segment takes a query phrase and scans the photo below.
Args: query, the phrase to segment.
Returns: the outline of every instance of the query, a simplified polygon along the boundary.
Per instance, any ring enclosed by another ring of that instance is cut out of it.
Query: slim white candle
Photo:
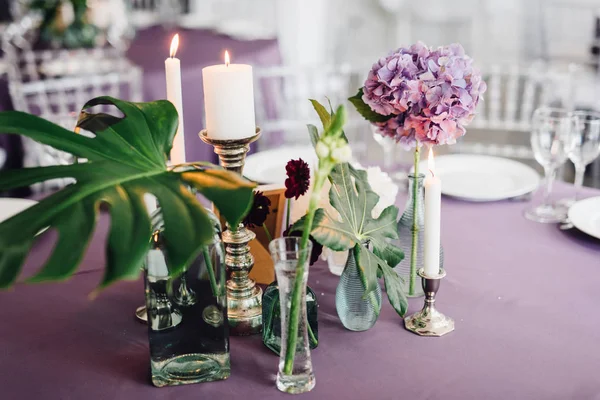
[[[177,132],[173,144],[170,156],[172,165],[186,163],[185,150],[183,114],[181,77],[180,60],[175,57],[179,42],[179,36],[177,33],[172,39],[170,51],[170,57],[165,60],[166,81],[167,93],[167,99],[176,107],[179,118],[179,123]]]
[[[229,55],[226,50],[225,55],[225,64],[206,67],[202,69],[207,135],[212,139],[240,139],[250,137],[255,134],[255,119],[252,66],[242,64],[230,64]]]
[[[434,277],[439,274],[440,262],[440,233],[441,211],[441,179],[435,175],[434,159],[431,147],[429,151],[428,166],[429,170],[424,184],[425,191],[424,234],[424,274],[430,277]]]

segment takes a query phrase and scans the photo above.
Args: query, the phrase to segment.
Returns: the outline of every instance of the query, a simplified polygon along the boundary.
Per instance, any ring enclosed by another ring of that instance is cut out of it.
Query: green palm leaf
[[[67,279],[76,269],[91,239],[100,207],[107,204],[111,218],[111,224],[106,246],[107,264],[101,288],[121,279],[135,279],[138,275],[145,255],[149,247],[151,224],[144,202],[144,195],[148,193],[154,195],[161,207],[165,225],[164,234],[168,265],[172,274],[178,274],[198,253],[204,243],[212,238],[212,225],[203,207],[189,189],[195,189],[213,202],[231,226],[237,226],[251,204],[252,192],[254,185],[234,174],[208,164],[199,163],[170,170],[166,168],[166,162],[177,127],[177,111],[169,101],[158,101],[147,103],[131,103],[108,97],[98,97],[84,106],[77,126],[92,133],[94,138],[74,133],[35,116],[19,112],[0,113],[0,131],[19,134],[88,160],[80,164],[4,171],[0,173],[0,191],[55,178],[73,177],[77,182],[46,198],[32,207],[0,224],[0,287],[6,288],[13,284],[38,232],[47,227],[57,231],[59,238],[47,262],[30,281]],[[90,114],[88,109],[99,104],[113,105],[123,113],[122,118],[106,114]]]

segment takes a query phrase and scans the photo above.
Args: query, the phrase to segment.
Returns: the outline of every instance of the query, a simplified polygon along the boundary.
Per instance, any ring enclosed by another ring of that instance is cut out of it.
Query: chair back
[[[574,66],[565,72],[551,70],[543,62],[536,62],[529,66],[507,65],[493,65],[481,69],[488,88],[483,101],[479,104],[475,118],[468,128],[469,134],[454,147],[454,151],[494,155],[517,158],[533,158],[529,142],[532,115],[536,108],[543,106],[561,107],[569,109],[573,109],[573,84],[572,74],[575,70]]]
[[[19,47],[17,41],[11,39],[23,37],[19,35],[14,37],[3,37],[3,48],[6,58],[9,91],[14,109],[37,115],[70,130],[74,129],[80,109],[91,98],[106,95],[134,101],[142,101],[142,70],[128,61],[120,50],[109,48],[70,50],[32,50],[25,40],[25,46]],[[70,155],[23,137],[24,157],[24,167],[34,167],[73,163]],[[32,189],[37,192],[54,189],[64,186],[69,180],[60,179],[33,185]],[[110,107],[100,106],[97,111],[110,112]]]
[[[264,139],[258,142],[262,149],[284,145],[310,145],[306,124],[312,124],[320,128],[321,123],[309,99],[315,99],[329,108],[329,101],[334,109],[341,104],[346,104],[349,116],[345,129],[348,136],[352,136],[352,129],[358,124],[366,125],[363,119],[354,111],[352,106],[347,102],[347,98],[355,94],[356,88],[361,85],[360,75],[352,70],[347,64],[338,66],[308,67],[277,66],[262,68],[256,68],[254,72],[255,84],[256,117],[257,123],[262,129]],[[356,141],[350,140],[354,147],[359,145]]]

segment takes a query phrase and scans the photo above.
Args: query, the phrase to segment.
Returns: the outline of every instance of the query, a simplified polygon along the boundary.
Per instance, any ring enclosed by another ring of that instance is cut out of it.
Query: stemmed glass
[[[572,113],[564,109],[548,108],[544,107],[535,110],[532,120],[532,126],[531,143],[535,158],[544,169],[545,175],[545,190],[543,204],[529,208],[525,212],[525,217],[536,222],[555,223],[565,220],[568,208],[564,205],[550,203],[550,196],[555,178],[557,169],[565,163],[574,145],[575,118]]]
[[[390,137],[384,135],[380,132],[378,127],[374,125],[371,125],[371,128],[374,140],[382,147],[383,151],[383,166],[386,171],[392,168],[394,161],[393,159],[395,147],[396,144],[394,139]]]
[[[595,160],[600,154],[600,113],[593,111],[579,111],[573,113],[575,120],[575,134],[573,140],[574,145],[569,152],[568,156],[575,166],[575,179],[574,183],[575,189],[575,195],[574,199],[567,199],[560,201],[565,205],[570,206],[578,200],[578,196],[583,183],[586,166]]]
[[[391,137],[383,135],[376,125],[370,125],[374,140],[383,148],[383,157],[382,170],[388,173],[392,180],[402,183],[407,181],[408,175],[405,171],[397,170],[398,164],[397,160],[395,159],[397,146],[397,142]]]

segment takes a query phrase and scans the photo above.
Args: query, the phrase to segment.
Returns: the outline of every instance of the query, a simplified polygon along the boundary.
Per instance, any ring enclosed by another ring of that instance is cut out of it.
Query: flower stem
[[[419,147],[417,146],[414,153],[414,172],[412,200],[413,208],[412,244],[411,253],[410,268],[409,291],[408,295],[414,295],[416,283],[416,270],[418,242],[418,234],[419,230],[418,219],[418,211],[419,165]]]
[[[320,170],[317,173],[314,190],[310,200],[308,213],[306,217],[300,245],[300,251],[293,288],[289,314],[287,342],[283,372],[288,375],[292,375],[298,336],[299,323],[302,295],[302,289],[305,266],[308,255],[307,248],[309,237],[311,232],[315,214],[318,203],[318,195],[323,184],[328,174],[323,175]]]
[[[311,327],[309,323],[307,323],[307,331],[311,341],[317,345],[318,345],[318,340],[314,334]]]
[[[263,223],[262,226],[265,233],[269,242],[273,241],[272,240],[272,237],[266,225],[266,223]]]
[[[286,204],[287,209],[286,214],[286,223],[285,228],[286,230],[288,226],[289,228],[290,223],[291,205],[291,198],[288,198]]]
[[[216,297],[221,295],[221,291],[217,284],[214,272],[210,255],[207,246],[202,247],[202,253],[204,258],[208,273],[210,283],[213,294]]]

